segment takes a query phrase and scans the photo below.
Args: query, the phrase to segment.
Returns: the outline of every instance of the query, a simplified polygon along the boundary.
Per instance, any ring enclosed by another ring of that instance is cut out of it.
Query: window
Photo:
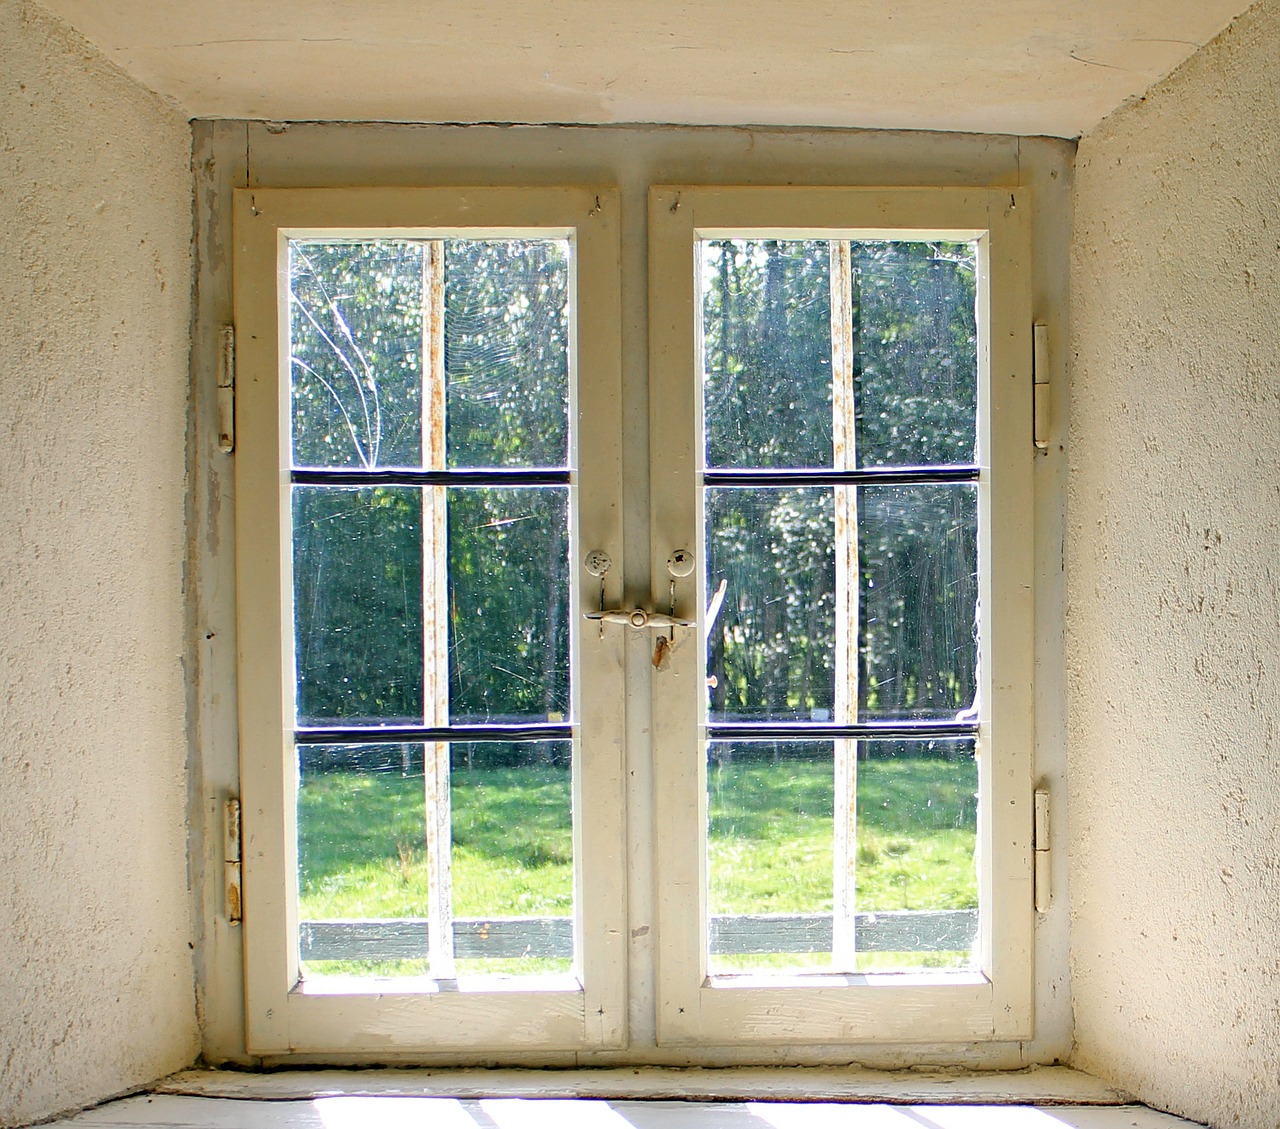
[[[248,1045],[256,1052],[589,1050],[626,1046],[628,918],[624,706],[651,712],[657,969],[653,985],[660,1044],[709,1045],[1025,1037],[1030,1017],[1030,449],[1025,227],[1010,192],[654,188],[650,201],[650,561],[624,559],[618,196],[598,190],[248,190],[237,197],[238,512]]]

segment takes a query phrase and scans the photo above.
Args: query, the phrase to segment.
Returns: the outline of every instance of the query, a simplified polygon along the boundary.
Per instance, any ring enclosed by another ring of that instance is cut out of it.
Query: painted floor
[[[926,1103],[909,1105],[778,1102],[707,1102],[537,1098],[460,1098],[409,1096],[328,1096],[302,1100],[255,1100],[154,1093],[122,1099],[51,1124],[68,1129],[1186,1129],[1194,1123],[1140,1106],[950,1105]]]

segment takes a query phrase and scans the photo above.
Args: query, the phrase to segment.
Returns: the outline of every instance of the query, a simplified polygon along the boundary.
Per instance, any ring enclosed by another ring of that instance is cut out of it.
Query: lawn
[[[829,760],[784,758],[777,763],[757,759],[709,765],[709,902],[712,913],[810,913],[831,911],[833,776]],[[421,917],[428,913],[424,785],[421,773],[391,769],[364,773],[336,770],[306,774],[299,791],[300,915],[304,920]],[[548,764],[513,768],[455,768],[452,778],[454,914],[458,917],[564,916],[573,912],[569,769]],[[899,757],[862,761],[858,767],[857,896],[860,911],[967,908],[977,904],[973,856],[976,779],[973,761]],[[518,962],[474,962],[490,971],[548,971],[568,968],[565,961],[529,960]],[[722,968],[812,964],[815,958],[757,957],[719,961]],[[369,964],[324,961],[309,972],[374,972]],[[426,970],[411,961],[377,970],[378,974],[417,974]],[[931,954],[908,963],[949,963],[947,954]],[[883,954],[869,954],[867,967],[886,964]]]

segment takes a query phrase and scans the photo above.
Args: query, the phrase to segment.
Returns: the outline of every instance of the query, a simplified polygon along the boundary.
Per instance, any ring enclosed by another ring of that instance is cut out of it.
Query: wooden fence
[[[301,959],[308,961],[343,960],[383,961],[426,960],[429,954],[427,919],[355,919],[300,922]],[[856,952],[910,952],[967,951],[974,946],[977,929],[976,909],[933,911],[860,912],[853,916]],[[572,920],[567,917],[456,919],[452,925],[455,957],[503,959],[526,957],[569,958],[573,955]],[[832,915],[826,914],[715,915],[711,920],[711,954],[722,955],[832,952]]]

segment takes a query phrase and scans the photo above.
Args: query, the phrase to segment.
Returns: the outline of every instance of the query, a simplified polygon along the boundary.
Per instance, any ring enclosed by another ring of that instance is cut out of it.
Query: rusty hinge
[[[1034,835],[1033,844],[1034,866],[1034,898],[1036,911],[1044,914],[1049,909],[1051,898],[1051,884],[1049,814],[1049,792],[1045,789],[1037,789],[1034,794]]]
[[[223,828],[224,854],[224,887],[226,916],[229,924],[235,926],[242,922],[241,845],[241,812],[239,799],[231,797],[225,801]]]
[[[1048,349],[1048,330],[1045,324],[1034,324],[1033,329],[1033,443],[1038,450],[1047,450],[1049,443],[1050,417],[1050,383]]]
[[[235,331],[233,326],[227,325],[221,328],[219,364],[217,389],[218,445],[223,452],[232,453],[235,445]]]

